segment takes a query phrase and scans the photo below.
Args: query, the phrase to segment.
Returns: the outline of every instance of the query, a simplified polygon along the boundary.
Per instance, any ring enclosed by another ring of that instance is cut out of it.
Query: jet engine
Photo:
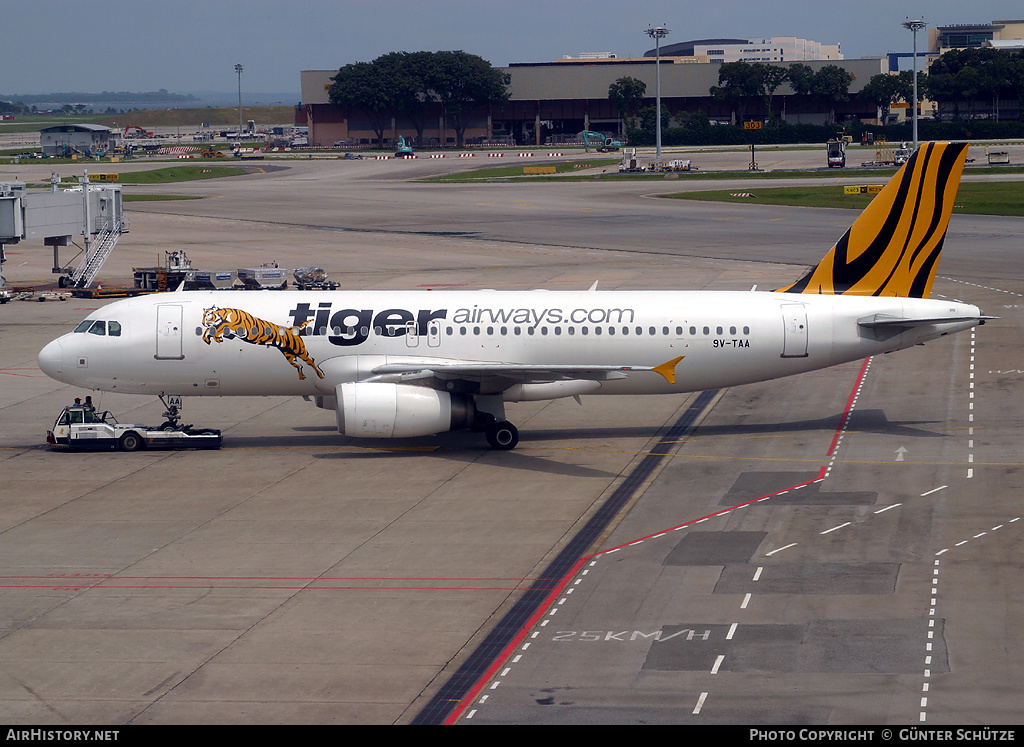
[[[422,436],[471,427],[475,408],[469,397],[417,386],[378,382],[342,383],[336,387],[336,418],[339,432],[347,436],[370,438],[401,438]]]

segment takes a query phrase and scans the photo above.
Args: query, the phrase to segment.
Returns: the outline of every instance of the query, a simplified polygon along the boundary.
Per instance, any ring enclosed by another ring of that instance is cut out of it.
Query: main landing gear
[[[486,439],[491,447],[498,450],[511,450],[518,444],[519,438],[519,434],[517,429],[514,425],[507,421],[498,421],[489,426],[485,431]]]
[[[517,428],[511,423],[505,420],[500,420],[492,414],[482,411],[478,411],[475,416],[472,430],[483,431],[489,445],[495,450],[511,450],[519,443],[519,433]]]

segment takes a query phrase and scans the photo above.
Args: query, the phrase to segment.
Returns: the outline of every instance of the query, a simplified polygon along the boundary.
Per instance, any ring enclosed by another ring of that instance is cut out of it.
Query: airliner
[[[73,330],[45,346],[38,356],[39,367],[52,378],[85,389],[157,396],[300,396],[335,414],[339,433],[356,438],[410,438],[463,429],[483,432],[492,449],[515,448],[520,432],[506,417],[505,404],[589,395],[642,395],[679,393],[732,386],[790,376],[909,347],[986,322],[977,305],[929,297],[967,151],[964,143],[926,143],[905,163],[822,260],[795,284],[772,291],[609,291],[486,290],[428,291],[177,291],[119,300],[92,313]]]

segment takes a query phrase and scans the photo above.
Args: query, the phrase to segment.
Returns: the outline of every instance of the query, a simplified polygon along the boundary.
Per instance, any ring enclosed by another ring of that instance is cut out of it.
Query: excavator
[[[597,132],[587,131],[581,131],[578,136],[583,140],[586,152],[590,152],[590,147],[594,146],[598,152],[603,153],[617,151],[622,147],[622,143]]]
[[[407,143],[403,135],[400,135],[395,154],[396,157],[410,157],[414,155],[413,148],[409,145]]]

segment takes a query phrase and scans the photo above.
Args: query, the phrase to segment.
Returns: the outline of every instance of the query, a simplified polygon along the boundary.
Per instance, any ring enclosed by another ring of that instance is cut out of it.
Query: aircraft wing
[[[675,383],[675,366],[683,357],[679,357],[656,366],[612,365],[581,364],[577,365],[553,364],[528,364],[497,362],[466,361],[447,359],[418,359],[401,362],[392,361],[373,368],[372,372],[378,376],[398,375],[405,379],[431,377],[468,380],[481,382],[492,379],[502,379],[511,383],[538,383],[570,379],[603,381],[627,377],[632,372],[657,372],[670,383]]]

